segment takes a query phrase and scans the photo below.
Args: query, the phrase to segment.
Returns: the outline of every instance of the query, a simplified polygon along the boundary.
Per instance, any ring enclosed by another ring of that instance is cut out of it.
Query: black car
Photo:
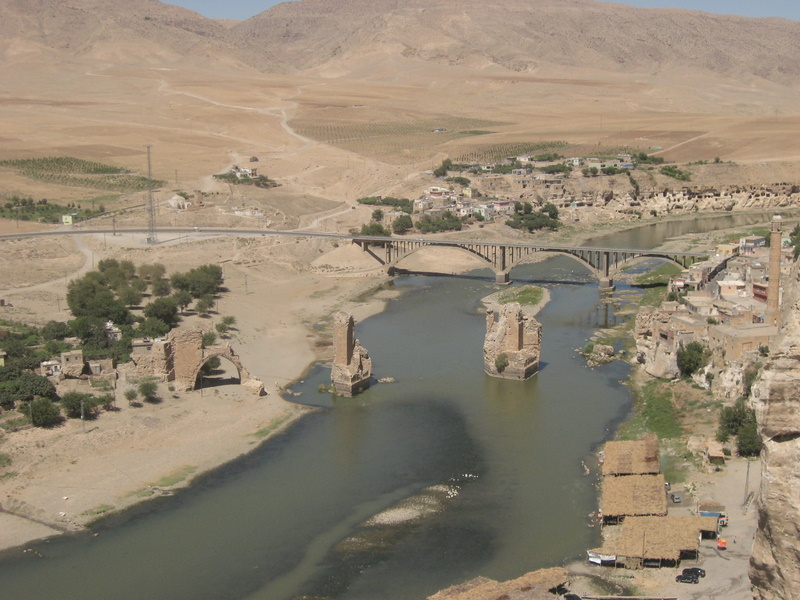
[[[690,583],[697,584],[699,583],[699,579],[697,576],[684,574],[676,575],[676,582],[685,583]]]
[[[688,575],[696,577],[701,578],[705,577],[706,573],[704,569],[697,567],[692,567],[690,568],[684,568],[682,572],[683,575]]]

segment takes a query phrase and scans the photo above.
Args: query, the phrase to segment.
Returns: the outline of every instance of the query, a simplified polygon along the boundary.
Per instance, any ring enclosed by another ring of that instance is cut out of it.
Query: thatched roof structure
[[[616,555],[618,560],[622,557],[650,560],[667,560],[678,561],[683,553],[699,552],[701,531],[717,531],[717,519],[713,517],[679,516],[667,517],[628,517],[605,541],[603,547],[593,551],[605,555]]]
[[[605,454],[602,466],[602,474],[606,476],[648,474],[660,473],[658,439],[656,435],[649,435],[639,440],[631,441],[611,441],[606,443],[604,450]]]
[[[655,475],[632,475],[624,477],[611,477],[603,479],[601,496],[600,509],[604,520],[621,517],[656,515],[663,516],[667,514],[667,503],[664,477],[660,474]]]
[[[567,571],[563,568],[557,567],[530,572],[516,579],[504,582],[498,582],[487,578],[479,577],[468,582],[456,585],[441,591],[427,598],[429,600],[497,600],[501,597],[505,600],[555,600],[554,591],[567,585]]]

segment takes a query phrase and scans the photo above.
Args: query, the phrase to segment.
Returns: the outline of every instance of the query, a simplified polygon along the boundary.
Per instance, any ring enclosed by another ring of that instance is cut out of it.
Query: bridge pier
[[[496,279],[495,283],[498,285],[509,285],[510,281],[509,272],[495,272]]]
[[[615,287],[613,281],[610,277],[604,277],[599,279],[599,290],[601,293],[606,292],[611,292],[615,290]]]

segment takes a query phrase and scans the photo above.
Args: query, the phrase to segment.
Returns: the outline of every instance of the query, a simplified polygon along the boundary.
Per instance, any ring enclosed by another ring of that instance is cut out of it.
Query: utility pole
[[[147,144],[147,149],[148,185],[148,201],[149,223],[147,243],[152,244],[157,244],[155,218],[155,209],[153,193],[153,186],[151,162],[151,145]]]

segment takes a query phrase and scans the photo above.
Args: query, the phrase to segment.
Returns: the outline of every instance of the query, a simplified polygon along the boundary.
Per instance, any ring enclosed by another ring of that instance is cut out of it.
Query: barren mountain
[[[781,85],[794,85],[800,72],[800,22],[778,19],[755,19],[682,10],[643,9],[588,0],[305,0],[282,3],[231,28],[194,12],[152,0],[0,0],[0,33],[6,54],[43,46],[79,55],[152,63],[188,58],[242,61],[264,71],[279,72],[326,68],[340,74],[359,70],[365,58],[393,58],[485,69],[492,67],[537,74],[574,70],[651,75],[677,71],[686,67],[739,80],[765,79]]]
[[[298,69],[318,67],[330,61],[343,62],[375,53],[396,55],[447,64],[480,67],[498,65],[514,71],[533,72],[543,67],[573,68],[653,74],[682,68],[687,65],[725,76],[766,79],[782,84],[792,84],[800,72],[800,22],[778,19],[756,19],[683,10],[643,9],[588,0],[347,0],[301,0],[276,6],[234,27],[234,33],[249,44],[270,51]]]

